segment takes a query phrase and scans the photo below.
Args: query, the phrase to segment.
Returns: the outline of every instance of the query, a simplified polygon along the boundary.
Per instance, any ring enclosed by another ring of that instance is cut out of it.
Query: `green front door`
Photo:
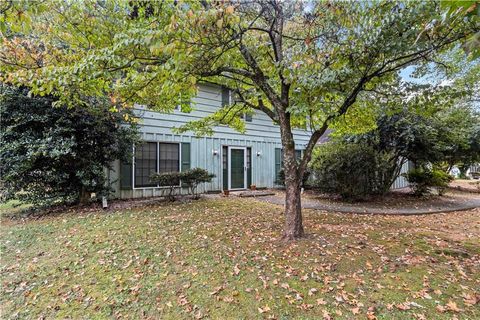
[[[245,148],[241,148],[229,147],[230,154],[229,161],[230,176],[229,174],[230,181],[230,185],[229,189],[246,189],[246,180],[245,157]]]

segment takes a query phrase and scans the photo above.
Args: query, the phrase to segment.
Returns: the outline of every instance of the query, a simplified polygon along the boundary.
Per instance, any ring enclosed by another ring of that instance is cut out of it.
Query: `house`
[[[118,161],[114,163],[113,170],[108,173],[113,184],[114,194],[116,198],[133,198],[161,196],[163,188],[153,184],[148,179],[153,172],[181,171],[196,167],[203,168],[216,175],[213,181],[202,186],[201,192],[220,192],[224,190],[243,190],[254,184],[258,188],[274,188],[281,166],[281,144],[279,127],[266,115],[259,111],[252,115],[244,117],[246,132],[242,134],[226,126],[215,127],[213,136],[198,137],[192,132],[178,134],[172,133],[172,128],[181,126],[187,122],[199,119],[213,113],[225,103],[229,96],[222,87],[211,84],[201,84],[197,95],[193,100],[196,109],[187,114],[177,110],[169,114],[152,111],[140,107],[135,110],[137,116],[141,117],[140,129],[142,144],[136,146],[134,152],[134,160],[132,164],[122,164]],[[311,133],[301,130],[293,130],[299,156],[308,142]]]
[[[136,115],[141,118],[140,129],[142,143],[135,146],[133,162],[129,164],[123,164],[118,161],[113,164],[113,169],[109,173],[109,179],[113,182],[114,196],[118,198],[136,198],[162,196],[163,188],[151,183],[149,178],[152,173],[159,172],[182,171],[197,167],[203,168],[216,175],[212,182],[199,187],[199,192],[220,192],[224,190],[243,190],[254,184],[258,188],[274,188],[282,165],[282,150],[279,127],[264,113],[257,111],[251,116],[245,116],[246,132],[242,134],[226,126],[215,127],[213,136],[196,137],[194,133],[176,134],[172,132],[172,128],[179,127],[187,122],[199,119],[211,114],[224,104],[228,104],[230,96],[224,87],[212,84],[200,84],[197,96],[193,99],[195,110],[186,114],[177,109],[168,114],[156,112],[140,107],[135,109]],[[301,155],[311,135],[308,131],[297,129],[294,132],[297,156]]]

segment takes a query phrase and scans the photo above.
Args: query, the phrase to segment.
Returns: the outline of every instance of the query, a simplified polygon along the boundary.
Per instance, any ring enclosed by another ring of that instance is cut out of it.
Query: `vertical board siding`
[[[215,178],[211,182],[199,187],[199,192],[223,190],[222,151],[222,146],[238,146],[251,147],[252,181],[258,188],[274,186],[275,174],[275,148],[281,148],[279,127],[266,115],[258,111],[253,116],[251,122],[246,122],[246,132],[242,134],[226,126],[218,126],[214,128],[214,135],[206,137],[196,137],[191,131],[184,134],[176,134],[171,130],[190,121],[198,120],[213,113],[221,107],[222,101],[222,90],[220,86],[205,84],[199,87],[198,95],[192,100],[193,111],[187,114],[177,110],[170,113],[162,113],[149,110],[141,106],[135,106],[135,113],[139,120],[139,128],[142,140],[156,142],[173,142],[178,143],[183,142],[190,143],[190,168],[198,167],[203,168],[214,174]],[[116,161],[110,174],[112,186],[116,197],[123,198],[133,198],[161,196],[164,188],[149,188],[126,190],[120,187],[120,163]],[[304,149],[311,133],[301,130],[294,130],[296,149]],[[217,155],[213,155],[213,150],[217,150]],[[179,190],[180,193],[187,190]]]
[[[392,190],[397,189],[404,188],[409,186],[409,184],[405,177],[403,177],[403,174],[408,172],[410,168],[410,162],[408,161],[402,165],[401,171],[400,169],[400,174],[393,183],[391,187]]]

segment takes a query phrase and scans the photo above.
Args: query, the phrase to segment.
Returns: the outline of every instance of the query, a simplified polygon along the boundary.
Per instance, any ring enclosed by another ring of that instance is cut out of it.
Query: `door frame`
[[[243,190],[247,189],[247,169],[246,164],[247,166],[247,147],[228,146],[228,175],[227,173],[228,181],[228,189],[231,190]],[[231,151],[232,149],[241,150],[243,150],[244,156],[244,160],[243,164],[244,170],[243,169],[244,175],[244,187],[242,188],[238,188],[232,189],[231,184],[231,160],[232,162]]]

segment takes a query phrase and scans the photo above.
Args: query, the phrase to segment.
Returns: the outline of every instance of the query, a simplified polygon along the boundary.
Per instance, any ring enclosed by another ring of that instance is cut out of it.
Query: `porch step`
[[[231,192],[232,195],[240,197],[255,197],[268,196],[275,195],[275,193],[271,191],[263,190],[256,190],[254,191],[247,191]]]

